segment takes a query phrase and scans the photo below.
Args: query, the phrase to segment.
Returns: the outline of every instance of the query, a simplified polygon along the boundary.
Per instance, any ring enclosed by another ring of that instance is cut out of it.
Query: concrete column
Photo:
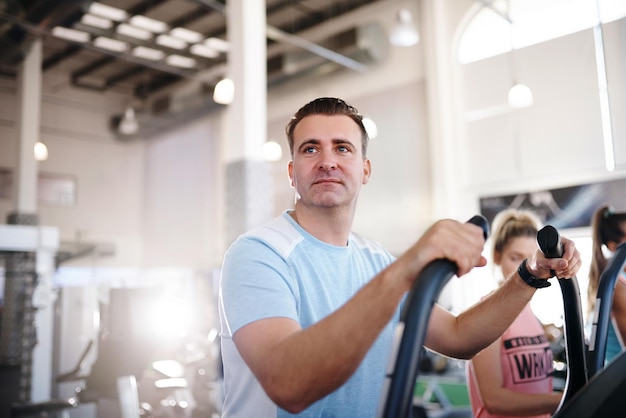
[[[42,255],[36,238],[30,248],[7,253],[5,267],[4,303],[0,333],[0,365],[19,369],[19,380],[16,384],[16,402],[39,401],[49,399],[51,384],[52,337],[53,317],[53,299],[42,295],[50,295],[52,276],[54,269],[54,252]],[[28,53],[21,65],[17,79],[18,127],[19,140],[15,171],[16,206],[14,211],[8,215],[7,224],[35,227],[38,223],[37,205],[38,164],[34,157],[34,146],[39,141],[40,127],[42,73],[42,40],[37,38],[31,45]],[[36,292],[40,295],[37,302],[32,299]]]
[[[450,53],[452,32],[447,19],[449,13],[446,9],[447,2],[438,0],[424,0],[421,4],[420,25],[424,47],[427,99],[428,106],[429,130],[428,135],[430,140],[432,191],[433,197],[432,216],[436,218],[449,217],[456,218],[464,214],[460,212],[457,186],[458,180],[458,152],[455,148],[456,110],[454,103],[451,83],[452,75],[451,61],[455,55]]]
[[[261,148],[266,141],[267,129],[267,81],[266,58],[266,8],[265,1],[229,0],[226,9],[228,39],[231,46],[228,59],[229,76],[233,81],[235,86],[234,101],[228,106],[223,133],[223,159],[225,166],[225,188],[226,245],[243,232],[270,218],[272,211],[272,195],[269,166],[261,157]]]
[[[9,223],[20,224],[37,224],[37,189],[38,171],[37,162],[34,158],[34,146],[39,141],[40,129],[41,87],[42,43],[41,39],[37,39],[32,45],[22,64],[17,78],[18,126],[18,133],[19,137],[17,165],[15,174],[17,195],[15,212],[9,215]]]

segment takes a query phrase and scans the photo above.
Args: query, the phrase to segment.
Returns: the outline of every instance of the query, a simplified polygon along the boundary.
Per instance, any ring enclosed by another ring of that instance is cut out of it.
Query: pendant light
[[[508,3],[507,19],[509,23],[511,50],[509,55],[510,61],[510,70],[513,76],[513,84],[508,93],[508,103],[511,108],[518,109],[529,107],[534,103],[534,98],[531,89],[526,84],[519,82],[519,72],[516,60],[516,48],[514,38],[514,24],[511,18],[510,8],[510,0]]]

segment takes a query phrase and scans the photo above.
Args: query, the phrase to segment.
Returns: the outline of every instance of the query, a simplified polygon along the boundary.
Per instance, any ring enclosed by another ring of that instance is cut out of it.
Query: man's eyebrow
[[[317,139],[307,139],[298,147],[298,151],[300,151],[305,148],[311,145],[316,145],[320,144],[321,141]]]
[[[314,145],[318,145],[322,142],[318,139],[311,138],[306,140],[298,147],[298,151],[300,151],[309,146]],[[344,138],[333,138],[332,141],[334,145],[349,145],[353,147],[355,146],[352,141],[349,140]]]

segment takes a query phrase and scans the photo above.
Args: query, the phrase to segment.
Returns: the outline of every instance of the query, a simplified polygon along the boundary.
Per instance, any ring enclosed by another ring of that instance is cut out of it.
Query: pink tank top
[[[553,389],[553,380],[551,375],[553,371],[553,357],[549,342],[539,321],[527,305],[513,323],[504,333],[501,338],[500,358],[504,387],[518,392],[531,393],[550,393]],[[507,418],[502,416],[489,414],[484,408],[475,377],[472,363],[468,361],[468,384],[474,418]],[[550,418],[549,414],[532,417],[535,418]]]

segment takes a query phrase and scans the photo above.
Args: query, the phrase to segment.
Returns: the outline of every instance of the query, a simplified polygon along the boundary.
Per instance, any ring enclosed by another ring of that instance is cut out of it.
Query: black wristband
[[[535,277],[528,271],[527,266],[527,259],[523,259],[525,260],[519,265],[518,269],[518,273],[521,278],[525,283],[534,288],[543,288],[551,286],[551,283],[546,279],[542,279]]]

